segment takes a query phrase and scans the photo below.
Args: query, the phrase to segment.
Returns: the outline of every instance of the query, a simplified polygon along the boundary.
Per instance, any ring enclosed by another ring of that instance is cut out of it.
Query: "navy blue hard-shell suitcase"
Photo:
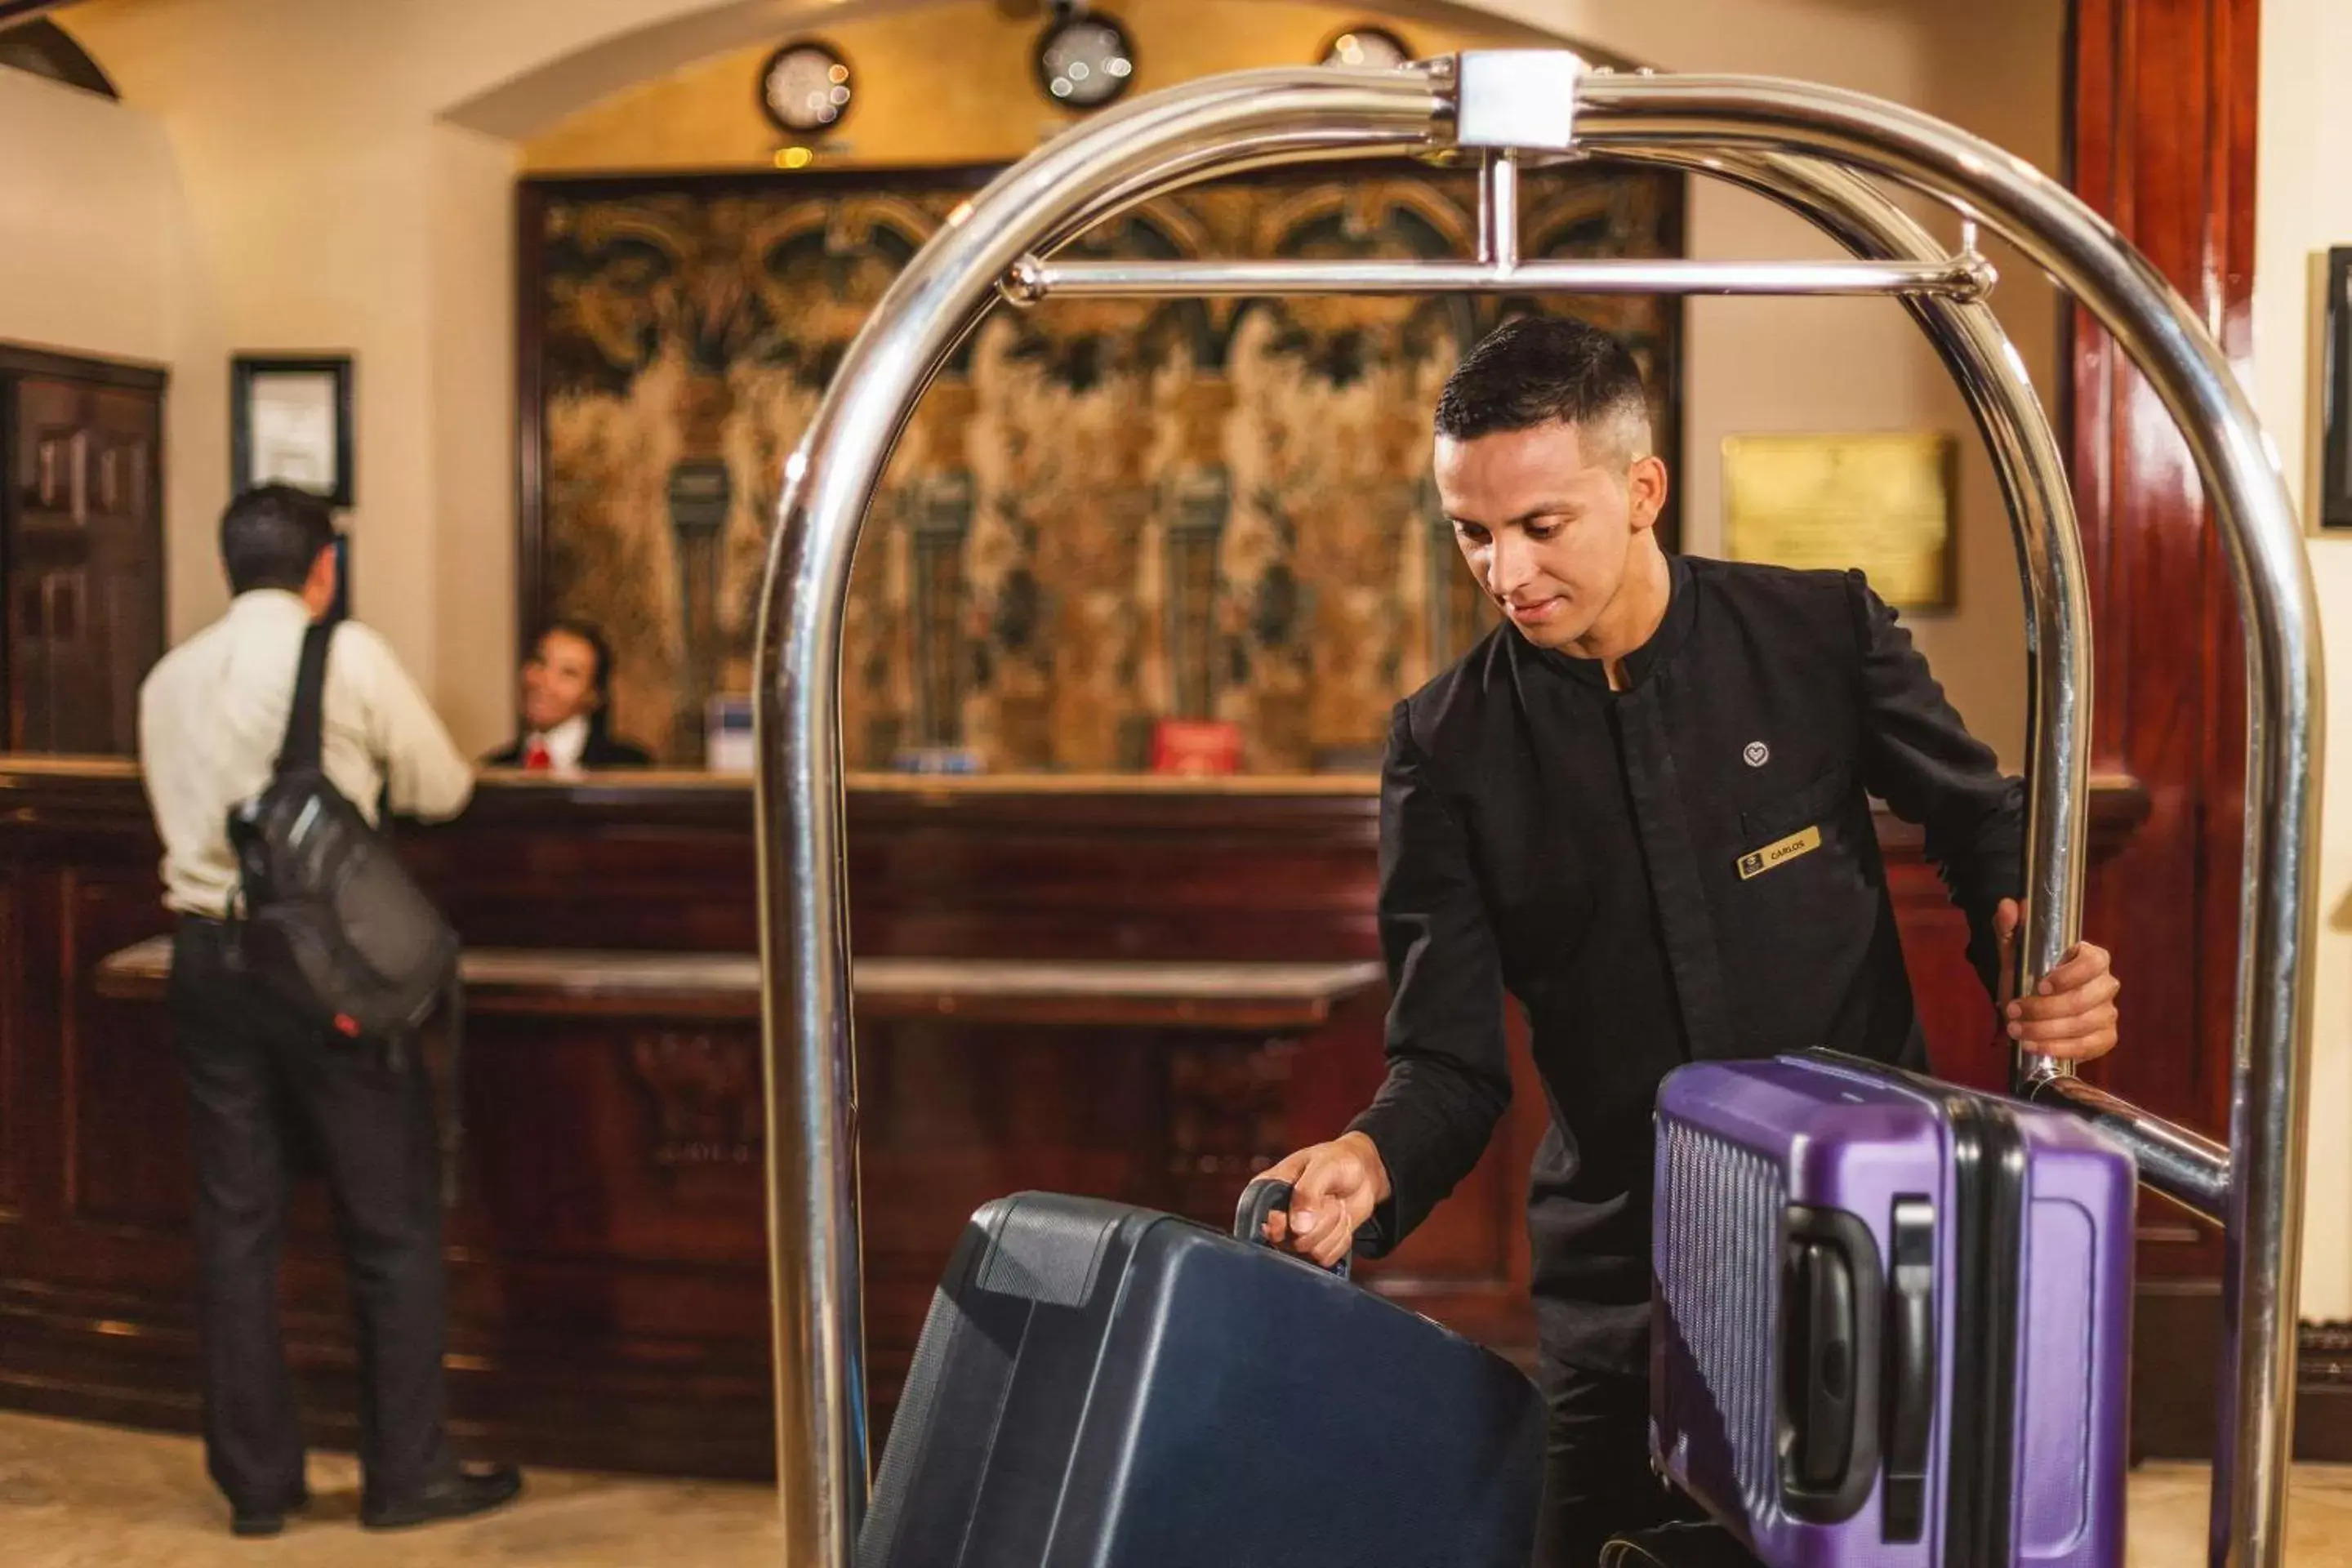
[[[922,1332],[858,1546],[859,1568],[1520,1568],[1531,1552],[1541,1478],[1543,1405],[1528,1378],[1493,1352],[1331,1272],[1175,1216],[1100,1200],[1025,1193],[982,1206],[958,1244]],[[1236,1228],[1253,1237],[1288,1188],[1260,1182],[1245,1196]]]

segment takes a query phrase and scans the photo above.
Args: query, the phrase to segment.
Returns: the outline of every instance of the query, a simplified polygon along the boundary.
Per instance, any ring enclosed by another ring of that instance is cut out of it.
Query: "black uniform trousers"
[[[443,1357],[446,1295],[436,1135],[429,1086],[417,1052],[394,1069],[380,1046],[354,1043],[309,1024],[237,968],[226,925],[184,915],[175,938],[169,1000],[192,1102],[204,1368],[204,1429],[209,1474],[236,1508],[265,1510],[288,1506],[303,1489],[304,1444],[278,1321],[279,1265],[294,1150],[306,1143],[323,1163],[354,1306],[360,1371],[360,1451],[369,1500],[407,1500],[455,1467],[445,1447]]]
[[[1705,1519],[1704,1510],[1666,1486],[1649,1466],[1647,1434],[1649,1387],[1645,1375],[1583,1369],[1545,1355],[1537,1376],[1548,1407],[1543,1500],[1538,1519],[1535,1568],[1593,1568],[1602,1544],[1614,1536],[1673,1522]]]

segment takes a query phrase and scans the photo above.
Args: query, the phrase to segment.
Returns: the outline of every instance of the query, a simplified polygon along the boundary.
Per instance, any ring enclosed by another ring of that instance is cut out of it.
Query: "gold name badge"
[[[1738,874],[1743,880],[1751,879],[1790,860],[1818,848],[1822,842],[1821,829],[1816,826],[1808,827],[1740,858],[1738,863]]]

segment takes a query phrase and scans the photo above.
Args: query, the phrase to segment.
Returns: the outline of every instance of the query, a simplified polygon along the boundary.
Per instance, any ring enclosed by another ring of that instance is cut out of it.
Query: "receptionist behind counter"
[[[611,689],[614,658],[601,630],[584,622],[561,621],[551,625],[540,637],[520,674],[521,732],[510,744],[484,757],[484,764],[569,775],[585,770],[651,766],[653,759],[647,750],[611,734]]]

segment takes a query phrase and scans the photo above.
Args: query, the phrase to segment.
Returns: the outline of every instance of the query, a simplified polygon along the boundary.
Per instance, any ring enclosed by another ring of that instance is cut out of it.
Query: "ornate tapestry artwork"
[[[1431,409],[1445,374],[1478,334],[1532,300],[1422,298],[1051,301],[1031,311],[995,309],[926,395],[900,441],[861,534],[845,631],[843,708],[848,764],[880,769],[947,750],[992,771],[1118,772],[1147,767],[1159,720],[1223,720],[1238,727],[1244,773],[1293,773],[1376,766],[1391,704],[1455,657],[1492,623],[1460,561],[1429,480]],[[524,620],[575,616],[602,625],[617,648],[616,727],[682,766],[701,763],[708,700],[749,690],[755,605],[782,468],[851,339],[898,269],[974,186],[968,172],[929,176],[834,174],[772,181],[535,182],[524,186],[526,334]],[[1477,193],[1467,173],[1381,166],[1221,182],[1144,205],[1065,253],[1125,258],[1462,257],[1473,251]],[[1581,165],[1530,174],[1523,198],[1527,253],[1539,256],[1678,255],[1683,184],[1661,172]],[[1625,297],[1544,300],[1617,331],[1644,366],[1670,452],[1677,427],[1679,310],[1673,300]]]

